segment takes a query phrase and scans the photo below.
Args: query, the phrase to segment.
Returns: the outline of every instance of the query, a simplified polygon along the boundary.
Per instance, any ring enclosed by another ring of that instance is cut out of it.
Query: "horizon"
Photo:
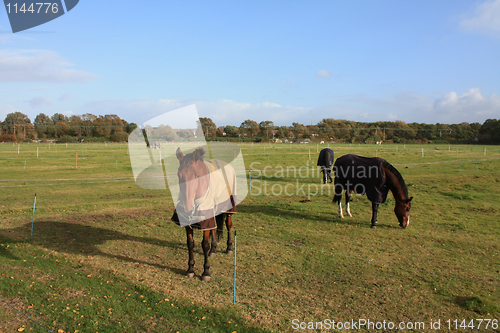
[[[65,15],[35,28],[13,34],[5,11],[0,11],[0,118],[17,111],[27,115],[33,122],[36,115],[61,113],[69,117],[89,113],[96,115],[117,114],[121,119],[139,124],[171,110],[195,104],[200,116],[212,119],[214,123],[239,127],[244,120],[271,121],[277,126],[290,126],[294,121],[307,126],[328,118],[360,122],[397,121],[432,125],[437,124],[483,123],[488,119],[500,119],[500,69],[497,64],[500,53],[500,0],[471,2],[463,0],[450,4],[432,2],[404,3],[393,1],[336,3],[321,1],[307,3],[274,2],[228,3],[224,2],[202,3],[192,6],[182,3],[145,3],[140,7],[117,1],[99,3],[99,10],[95,10],[95,3],[83,1]]]

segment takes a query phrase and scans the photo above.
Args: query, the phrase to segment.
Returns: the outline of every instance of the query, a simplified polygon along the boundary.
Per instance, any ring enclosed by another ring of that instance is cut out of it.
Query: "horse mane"
[[[397,169],[390,164],[390,163],[385,160],[383,162],[383,166],[390,172],[394,174],[399,181],[406,198],[409,198],[408,191],[407,187],[403,178]]]

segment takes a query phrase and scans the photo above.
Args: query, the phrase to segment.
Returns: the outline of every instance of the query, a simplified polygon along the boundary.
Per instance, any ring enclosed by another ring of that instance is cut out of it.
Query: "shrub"
[[[17,139],[15,135],[11,134],[3,134],[1,135],[0,136],[0,142],[17,142]]]
[[[118,132],[111,135],[110,140],[114,142],[127,142],[128,140],[129,134],[125,132]]]
[[[66,135],[65,135],[61,137],[57,140],[57,143],[75,143],[77,142],[77,138],[72,136]]]

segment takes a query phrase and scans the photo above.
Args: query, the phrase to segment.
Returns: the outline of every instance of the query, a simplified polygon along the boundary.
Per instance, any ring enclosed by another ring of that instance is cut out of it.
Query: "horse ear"
[[[412,201],[413,197],[410,197],[407,201],[408,203]]]
[[[181,150],[180,147],[176,150],[176,155],[179,161],[181,161],[184,157],[184,155]]]
[[[203,160],[203,159],[205,152],[202,148],[200,149],[198,149],[194,152],[193,157],[194,161]]]

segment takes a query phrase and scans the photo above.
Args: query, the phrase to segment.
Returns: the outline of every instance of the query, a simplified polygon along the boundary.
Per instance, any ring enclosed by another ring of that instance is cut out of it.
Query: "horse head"
[[[410,218],[409,214],[411,207],[411,202],[413,197],[408,198],[410,199],[404,199],[400,201],[397,201],[396,204],[394,211],[398,219],[400,227],[405,228],[409,225],[410,222]]]
[[[176,155],[180,163],[178,170],[179,185],[180,189],[179,196],[179,203],[177,206],[178,213],[187,216],[191,216],[196,212],[195,199],[202,197],[205,193],[209,184],[208,170],[203,161],[203,159],[205,152],[202,148],[197,149],[192,153],[184,155],[179,147],[176,152]]]

